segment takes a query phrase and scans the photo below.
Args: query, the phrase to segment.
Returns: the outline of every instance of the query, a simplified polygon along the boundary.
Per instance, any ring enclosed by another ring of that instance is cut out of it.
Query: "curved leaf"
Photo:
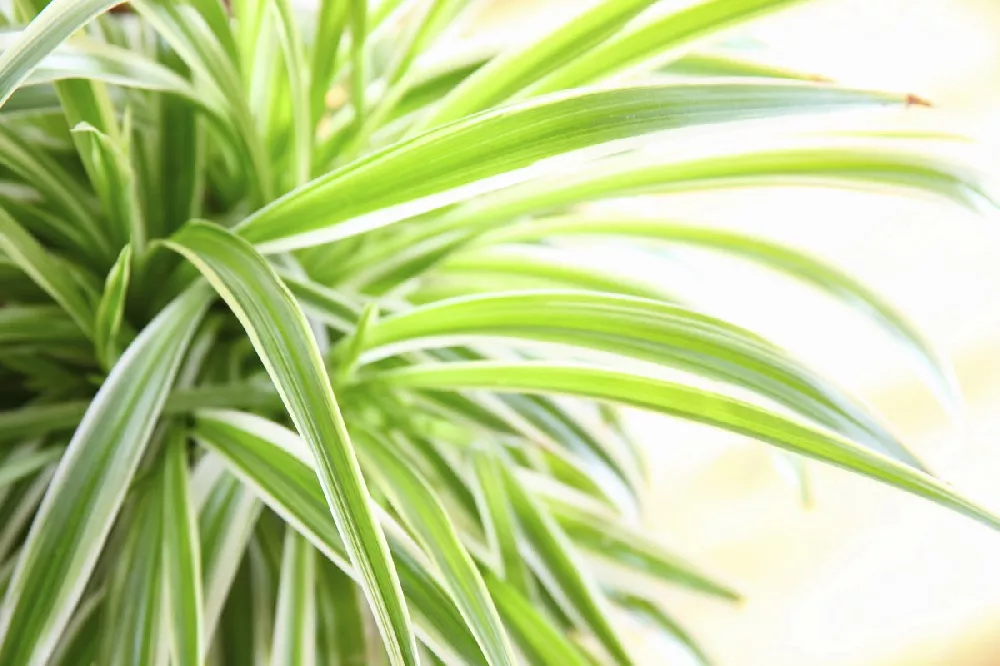
[[[35,70],[44,58],[61,44],[71,35],[103,12],[118,4],[124,0],[52,0],[4,51],[0,57],[0,107],[4,104],[21,83]]]
[[[661,220],[590,216],[569,216],[544,219],[498,231],[483,242],[499,242],[537,240],[563,235],[585,235],[635,238],[704,248],[736,256],[788,275],[825,292],[867,315],[910,350],[932,381],[932,385],[950,406],[957,407],[961,402],[960,391],[953,371],[916,327],[880,296],[845,272],[823,261],[795,249],[742,233],[673,223]]]
[[[0,619],[0,663],[15,666],[43,661],[50,654],[86,584],[127,491],[129,483],[160,414],[183,353],[209,301],[207,291],[196,288],[174,301],[130,345],[90,404],[59,465],[29,533],[5,599],[4,611]]]
[[[248,244],[220,227],[196,222],[186,226],[166,244],[193,262],[228,304],[245,329],[298,431],[309,445],[317,463],[317,471],[333,515],[347,545],[351,560],[361,573],[362,582],[393,664],[415,664],[416,649],[407,611],[384,536],[373,515],[370,499],[314,337],[300,308],[273,270]]]
[[[524,181],[555,167],[540,160],[611,142],[669,129],[786,114],[814,113],[902,102],[899,98],[879,93],[827,88],[809,84],[739,83],[681,84],[574,92],[555,95],[470,117],[395,145],[317,179],[293,191],[243,221],[238,232],[265,252],[279,252],[327,243],[372,230]]]
[[[531,392],[565,394],[621,403],[719,427],[766,442],[787,450],[853,471],[938,503],[999,530],[1000,518],[959,495],[932,477],[853,443],[833,433],[808,426],[791,419],[721,394],[683,386],[648,376],[580,365],[544,363],[457,362],[404,368],[379,373],[373,377],[394,386],[440,390],[489,389],[504,392]]]
[[[218,455],[276,512],[340,568],[358,578],[349,561],[346,549],[327,506],[313,467],[314,463],[305,445],[294,433],[253,415],[234,412],[203,412],[196,417],[195,438]],[[401,543],[394,542],[394,557],[402,586],[411,604],[417,630],[421,640],[444,658],[470,664],[486,664],[480,648],[444,586],[427,571],[427,564],[412,557]]]
[[[387,317],[368,331],[362,361],[380,358],[398,348],[409,350],[460,343],[467,344],[489,337],[559,343],[616,354],[686,370],[750,390],[914,466],[920,466],[915,457],[882,426],[835,387],[774,346],[746,330],[682,306],[617,294],[576,291],[539,290],[491,294],[446,300]]]

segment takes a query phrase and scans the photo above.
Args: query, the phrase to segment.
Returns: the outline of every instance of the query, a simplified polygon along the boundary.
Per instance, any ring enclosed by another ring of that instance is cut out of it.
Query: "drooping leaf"
[[[123,500],[126,490],[163,406],[182,355],[208,303],[208,292],[197,288],[174,301],[129,346],[89,406],[64,455],[34,521],[5,599],[5,611],[0,621],[0,662],[14,666],[44,660],[51,652],[85,586]]]
[[[264,502],[304,536],[329,559],[345,570],[352,570],[346,549],[328,509],[306,445],[291,432],[260,418],[244,413],[224,412],[214,413],[204,412],[197,418],[195,438],[223,458],[243,480],[254,488]],[[394,557],[401,583],[411,604],[418,635],[424,643],[449,660],[456,658],[460,663],[485,664],[481,650],[447,591],[435,576],[429,574],[426,564],[413,556],[401,542],[395,542]],[[397,537],[405,532],[399,528],[392,533]]]
[[[538,161],[594,146],[663,130],[761,117],[766,115],[813,113],[901,102],[891,95],[848,90],[826,89],[816,85],[752,83],[682,84],[564,93],[473,116],[393,146],[312,181],[245,219],[238,230],[243,237],[269,253],[317,245],[356,235],[512,185],[555,167]],[[353,195],[364,190],[364,198]]]
[[[298,431],[310,446],[317,463],[317,471],[333,515],[362,581],[393,664],[413,664],[416,650],[406,606],[384,536],[373,515],[371,502],[316,343],[301,309],[273,270],[249,245],[224,229],[203,223],[190,223],[167,244],[183,255],[199,269],[237,315],[276,387]]]
[[[938,503],[994,528],[1000,529],[1000,519],[952,490],[932,477],[875,452],[866,449],[828,431],[811,427],[797,421],[721,394],[680,385],[642,374],[578,365],[537,362],[510,363],[496,362],[473,362],[414,366],[385,372],[378,377],[396,386],[443,390],[478,388],[516,392],[560,393],[610,401],[659,412],[719,427],[764,441],[793,452],[845,468]]]
[[[16,40],[0,55],[0,107],[45,57],[59,46],[71,35],[106,10],[120,3],[123,0],[52,0],[20,34]]]
[[[476,568],[446,510],[436,498],[432,487],[403,461],[390,442],[382,441],[377,434],[365,431],[364,456],[370,457],[372,472],[386,479],[382,488],[403,520],[413,531],[418,541],[436,564],[490,664],[497,666],[515,664],[516,660],[494,605]]]

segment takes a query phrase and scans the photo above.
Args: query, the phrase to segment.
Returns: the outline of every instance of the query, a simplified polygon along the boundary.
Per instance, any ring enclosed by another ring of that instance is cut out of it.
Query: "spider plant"
[[[635,663],[621,627],[630,615],[702,652],[655,601],[661,582],[731,601],[737,593],[641,533],[644,462],[615,411],[624,404],[714,426],[882,481],[998,528],[1000,520],[934,478],[879,419],[850,395],[772,342],[620,272],[588,266],[564,242],[576,238],[699,248],[767,267],[858,307],[910,350],[946,394],[954,388],[948,371],[907,321],[852,277],[801,252],[748,235],[673,220],[594,213],[588,202],[627,195],[798,183],[937,195],[974,205],[982,195],[966,169],[906,143],[890,130],[852,134],[846,113],[911,108],[913,96],[843,87],[697,49],[719,31],[792,4],[791,0],[704,0],[682,8],[652,0],[603,0],[526,45],[484,54],[444,49],[477,3],[460,0],[320,0],[307,12],[284,0],[141,0],[14,0],[4,14],[0,63],[0,569],[0,665],[83,664],[548,664]]]

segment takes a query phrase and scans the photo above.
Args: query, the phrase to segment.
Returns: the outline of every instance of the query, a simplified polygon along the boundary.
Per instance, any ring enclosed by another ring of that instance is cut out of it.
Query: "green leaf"
[[[317,564],[317,601],[319,629],[317,633],[317,656],[319,663],[343,666],[366,663],[367,651],[365,617],[362,611],[363,597],[357,584],[325,556]]]
[[[106,232],[115,247],[120,247],[127,243],[131,243],[137,255],[142,254],[146,241],[146,227],[136,187],[136,180],[132,166],[130,142],[131,138],[130,120],[128,115],[118,137],[112,137],[95,127],[85,123],[75,126],[72,131],[76,143],[87,164],[92,183],[101,200],[110,225]]]
[[[89,338],[93,338],[94,310],[91,304],[97,299],[85,292],[83,287],[73,279],[39,243],[4,210],[0,207],[0,250],[15,263],[40,287],[56,301],[77,324],[82,332]]]
[[[93,215],[96,206],[93,196],[78,183],[66,170],[59,160],[30,144],[10,129],[0,126],[0,162],[35,188],[48,204],[72,224],[59,224],[59,234],[68,245],[79,250],[89,258],[94,257],[101,260],[109,256],[108,264],[114,256],[109,240],[104,235]]]
[[[678,9],[647,21],[641,21],[610,36],[570,61],[562,68],[525,90],[524,94],[539,94],[577,86],[606,77],[650,59],[662,64],[666,60],[677,57],[683,48],[697,39],[714,36],[724,29],[793,4],[801,0],[704,0]]]
[[[97,355],[103,366],[108,369],[113,366],[119,355],[118,343],[123,317],[126,296],[130,278],[132,257],[131,245],[126,245],[109,273],[105,283],[105,288],[98,305],[94,327],[94,344]]]
[[[285,537],[278,597],[271,666],[299,666],[315,663],[316,623],[316,563],[315,553],[311,545],[293,529],[287,529]]]
[[[607,40],[632,19],[654,4],[657,0],[602,0],[554,31],[547,31],[534,42],[521,48],[511,49],[497,57],[453,89],[416,127],[422,129],[438,126],[484,109],[507,99],[531,83],[571,62]]]
[[[842,437],[721,394],[680,385],[649,376],[581,365],[527,362],[519,363],[473,362],[416,366],[379,373],[376,377],[395,386],[442,390],[479,388],[506,392],[557,393],[615,402],[711,425],[766,442],[787,450],[853,471],[938,503],[999,530],[1000,519],[956,493],[933,477],[855,444]]]
[[[361,573],[362,582],[393,664],[415,664],[416,650],[406,606],[384,536],[372,513],[371,501],[313,335],[298,304],[268,264],[248,244],[219,227],[197,222],[188,225],[166,244],[194,263],[236,314],[252,342],[298,430],[309,445],[317,462],[317,471],[333,515],[347,546],[351,560]]]
[[[125,531],[124,542],[112,572],[103,620],[103,639],[101,649],[100,663],[112,666],[154,665],[166,663],[167,642],[163,632],[163,597],[167,590],[163,576],[164,554],[162,547],[164,519],[163,468],[158,466],[151,484],[145,485],[139,492],[132,510],[121,526]]]
[[[710,666],[712,661],[701,647],[683,627],[667,614],[660,604],[642,596],[626,593],[612,592],[611,596],[615,603],[627,611],[665,634],[685,647],[701,666]]]
[[[201,544],[204,599],[204,650],[209,645],[216,629],[220,616],[261,510],[260,502],[234,477],[227,472],[221,460],[214,456],[206,456],[201,459],[192,476],[192,492],[198,511],[199,540]],[[204,661],[204,653],[198,663]]]
[[[365,101],[368,82],[368,55],[366,47],[368,36],[368,0],[348,0],[348,14],[351,39],[350,45],[351,67],[351,101],[354,112],[354,117],[359,120],[365,118]]]
[[[688,371],[750,390],[916,467],[919,461],[874,419],[833,385],[774,346],[746,330],[682,306],[618,294],[577,291],[534,290],[470,296],[441,301],[387,317],[367,333],[363,363],[399,351],[458,344],[471,345],[486,339],[525,340],[563,344],[634,358]],[[596,451],[628,483],[630,475],[606,452]],[[547,312],[543,320],[536,316],[541,311]]]
[[[132,5],[178,54],[199,80],[199,98],[209,97],[211,107],[223,109],[227,124],[225,129],[245,166],[242,175],[246,182],[242,182],[260,203],[272,198],[271,170],[248,101],[236,60],[236,48],[231,36],[220,38],[220,33],[225,35],[214,13],[222,10],[214,0],[199,0],[199,11],[189,11],[193,8],[187,3],[178,3],[171,0],[132,0]],[[216,5],[214,11],[205,11],[212,4]]]
[[[179,428],[173,428],[167,436],[163,464],[162,541],[163,575],[166,601],[168,642],[174,663],[198,665],[205,650],[202,581],[202,562],[196,511],[190,487],[186,433]]]
[[[584,258],[556,248],[523,246],[506,246],[495,248],[477,248],[452,256],[428,275],[411,299],[416,302],[434,301],[457,297],[476,291],[490,293],[502,288],[512,289],[553,288],[577,289],[620,294],[657,300],[674,300],[665,289],[633,278],[621,276],[594,266]],[[397,276],[389,276],[389,284],[394,283]],[[375,288],[383,287],[380,283],[376,283]],[[449,293],[449,286],[455,293]]]
[[[27,443],[16,448],[0,459],[0,490],[41,470],[51,463],[59,460],[63,453],[62,448],[53,448],[39,449],[35,443]]]
[[[632,660],[610,618],[610,607],[605,597],[578,558],[571,544],[559,526],[537,502],[505,466],[501,468],[508,493],[522,529],[545,575],[540,577],[551,593],[562,601],[577,619],[590,629],[610,656],[619,664],[631,664]]]
[[[822,77],[777,67],[772,65],[723,53],[708,52],[687,54],[675,60],[660,70],[664,75],[679,76],[704,77],[706,76],[747,77],[798,80],[823,81]]]
[[[728,587],[712,579],[693,564],[625,525],[576,507],[557,505],[552,508],[553,515],[574,543],[596,556],[619,564],[633,571],[667,582],[730,601],[741,601],[740,595]]]
[[[520,539],[513,509],[504,486],[504,478],[499,468],[503,463],[496,455],[485,451],[475,451],[472,455],[472,461],[479,491],[478,498],[481,504],[481,514],[491,546],[500,565],[496,570],[500,578],[507,582],[511,587],[526,598],[530,598],[534,589],[534,582],[521,554],[519,548]]]
[[[399,455],[398,446],[383,440],[375,433],[363,430],[365,446],[362,451],[369,460],[370,474],[379,476],[385,480],[381,487],[398,513],[416,536],[418,542],[435,562],[461,611],[477,639],[489,663],[495,666],[513,665],[516,661],[500,619],[472,559],[466,550],[453,523],[429,483],[418,475]]]
[[[191,102],[195,102],[196,92],[188,82],[168,68],[134,51],[91,39],[71,39],[60,45],[40,62],[17,92],[22,92],[40,84],[73,79],[83,79],[131,88],[169,93],[183,97]],[[21,36],[16,32],[0,33],[0,46],[7,48]]]
[[[311,167],[311,152],[312,132],[311,115],[308,96],[310,87],[310,73],[304,45],[295,18],[290,0],[270,0],[275,13],[282,49],[284,53],[289,92],[289,101],[292,111],[292,176],[293,186],[299,186],[309,179]]]
[[[89,406],[62,459],[24,545],[5,602],[5,612],[0,620],[0,663],[13,666],[44,661],[51,652],[85,586],[125,496],[130,481],[160,413],[184,351],[208,303],[208,292],[198,288],[177,299],[144,329],[120,359]]]
[[[316,15],[316,32],[314,40],[311,64],[310,99],[310,108],[312,116],[312,127],[315,129],[323,115],[326,106],[325,97],[330,87],[336,69],[338,48],[346,25],[348,12],[348,0],[320,0],[319,8]]]
[[[326,325],[342,333],[352,333],[362,312],[356,298],[352,298],[340,291],[332,289],[308,280],[291,276],[286,272],[280,275],[286,286],[304,310],[321,321]]]
[[[711,83],[637,87],[607,90],[564,93],[473,116],[390,147],[308,183],[247,218],[240,226],[241,235],[268,253],[291,250],[347,238],[521,182],[555,167],[538,161],[593,146],[668,129],[793,113],[813,113],[901,102],[897,97],[877,93],[831,89],[809,84]]]
[[[313,467],[315,463],[306,446],[294,433],[253,415],[235,412],[204,412],[197,415],[195,439],[221,457],[280,516],[303,535],[330,560],[356,578],[345,547],[330,513]],[[485,664],[481,651],[446,589],[428,570],[428,565],[415,557],[399,536],[406,533],[398,525],[393,530],[393,553],[401,583],[411,604],[417,631],[422,641],[447,660],[473,664]],[[391,523],[389,516],[382,516],[387,525]]]
[[[737,232],[678,224],[660,220],[589,216],[569,216],[545,219],[499,231],[490,240],[494,242],[537,240],[563,235],[615,236],[705,248],[745,259],[795,278],[834,297],[866,315],[901,342],[912,354],[946,404],[955,407],[962,402],[954,373],[915,326],[876,293],[843,271],[819,259],[792,248]]]
[[[0,55],[0,107],[4,104],[21,83],[37,68],[41,61],[74,33],[107,9],[119,4],[122,0],[52,0],[20,34],[18,38]]]
[[[791,186],[818,186],[855,190],[875,190],[890,193],[930,193],[976,210],[990,199],[979,184],[977,175],[967,168],[943,159],[937,160],[910,150],[902,150],[889,141],[834,142],[799,139],[791,142],[773,141],[766,145],[743,145],[738,141],[722,150],[716,145],[665,158],[637,158],[629,155],[602,161],[601,168],[550,179],[545,184],[527,183],[480,199],[450,216],[449,225],[459,229],[472,221],[480,225],[507,221],[528,213],[551,210],[602,198],[638,194],[683,192],[746,187]]]
[[[87,341],[76,324],[66,314],[63,310],[55,306],[45,305],[5,305],[0,311],[0,345],[13,345],[21,343],[42,343],[49,345],[86,346]]]
[[[538,608],[514,588],[487,570],[484,574],[484,579],[492,597],[521,648],[529,659],[529,663],[544,666],[592,666],[592,664],[566,636],[563,632],[556,629],[550,619],[541,614]]]

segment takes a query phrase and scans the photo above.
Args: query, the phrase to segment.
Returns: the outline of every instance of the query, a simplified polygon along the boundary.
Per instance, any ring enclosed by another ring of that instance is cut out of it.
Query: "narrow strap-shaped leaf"
[[[410,351],[421,348],[421,339],[430,347],[450,342],[473,343],[478,335],[561,343],[617,354],[681,369],[745,388],[917,467],[921,463],[875,419],[840,390],[778,348],[746,330],[682,306],[613,293],[598,293],[579,291],[535,290],[470,296],[446,300],[390,316],[372,328],[365,341],[372,359],[382,356],[374,350],[384,345],[383,352],[391,352],[394,345]],[[776,259],[796,259],[796,254],[775,255]],[[544,320],[537,317],[539,310],[548,313]],[[808,270],[811,264],[792,266]],[[624,480],[629,479],[618,466]]]
[[[657,0],[602,0],[554,31],[547,31],[534,42],[521,48],[512,49],[494,59],[463,82],[444,98],[416,127],[421,128],[434,127],[482,110],[506,99],[536,80],[581,56],[613,35],[630,20],[654,4]]]
[[[27,444],[15,449],[0,459],[0,489],[4,488],[39,471],[51,463],[59,460],[63,453],[62,449],[57,447],[53,448],[39,449],[36,444]]]
[[[862,447],[828,431],[811,427],[792,419],[724,395],[680,385],[645,375],[579,365],[552,363],[471,362],[410,367],[380,373],[380,378],[394,385],[443,390],[478,388],[509,392],[533,392],[565,394],[615,402],[708,424],[761,440],[787,450],[853,471],[933,501],[1000,530],[1000,518],[957,494],[946,485],[926,474]]]
[[[300,186],[309,179],[311,167],[311,154],[312,128],[309,101],[310,73],[302,38],[295,17],[290,0],[270,0],[277,19],[279,36],[284,54],[289,90],[289,102],[292,112],[292,144],[293,186]]]
[[[33,480],[22,489],[16,489],[17,509],[4,516],[3,527],[0,531],[0,561],[7,561],[11,567],[6,573],[7,578],[2,586],[4,592],[17,560],[16,556],[11,556],[11,552],[15,545],[20,543],[25,529],[33,518],[51,479],[57,465],[53,464],[38,474]]]
[[[100,588],[87,596],[80,602],[65,632],[60,636],[59,641],[48,663],[49,666],[76,666],[81,663],[94,663],[99,658],[100,636],[101,623],[103,620],[101,611],[107,595],[106,588]]]
[[[506,489],[526,538],[547,575],[541,581],[552,586],[551,592],[559,597],[594,634],[611,657],[619,664],[628,664],[632,662],[621,636],[611,622],[609,604],[600,589],[582,565],[563,531],[546,511],[513,476],[507,467],[501,467]]]
[[[628,593],[612,592],[611,597],[615,603],[655,628],[662,632],[685,647],[701,666],[709,666],[713,663],[705,651],[681,625],[666,613],[661,605],[643,596]]]
[[[104,614],[100,663],[112,666],[164,665],[168,647],[163,628],[163,598],[166,591],[163,573],[164,555],[162,547],[164,516],[163,467],[159,464],[151,483],[142,487],[131,512],[127,512],[122,527],[127,532],[123,537],[123,544],[112,572]]]
[[[45,249],[4,210],[0,207],[0,250],[56,301],[79,326],[88,339],[93,337],[94,316],[93,303],[96,299],[85,293],[84,288],[54,260]]]
[[[553,514],[566,533],[577,545],[599,557],[615,562],[659,580],[672,583],[729,601],[739,601],[742,597],[729,587],[713,579],[682,557],[670,552],[664,547],[625,525],[595,516],[590,512],[574,507],[559,505],[552,508]]]
[[[205,650],[201,558],[201,552],[194,501],[190,490],[186,433],[177,426],[169,432],[165,446],[163,465],[163,526],[162,543],[168,643],[174,663],[198,665]]]
[[[55,49],[72,34],[86,25],[98,15],[121,2],[123,0],[52,0],[21,33],[16,41],[7,48],[0,57],[0,107],[47,55]]]
[[[373,301],[366,306],[353,331],[343,344],[339,346],[338,351],[343,351],[335,357],[338,364],[336,377],[339,384],[351,378],[357,364],[359,355],[365,346],[365,339],[368,331],[377,320],[379,316],[379,310],[377,302]]]
[[[435,295],[437,300],[459,296],[463,291],[472,292],[479,290],[486,292],[498,291],[504,286],[513,289],[573,288],[621,294],[657,300],[673,300],[667,290],[656,285],[594,266],[582,257],[558,248],[522,246],[479,248],[455,255],[437,267],[411,299],[415,301],[430,300],[429,295]],[[453,282],[460,294],[447,294],[447,285]],[[471,288],[463,290],[462,283],[468,284]],[[383,286],[376,282],[375,289]],[[479,276],[481,285],[474,279]],[[391,276],[389,284],[395,282]]]
[[[354,117],[360,121],[365,117],[365,102],[368,79],[368,52],[366,48],[369,18],[368,13],[368,0],[347,0],[350,32],[351,36],[350,52],[351,58],[351,101],[354,111]]]
[[[576,172],[518,184],[457,206],[416,234],[375,246],[377,255],[354,259],[360,265],[377,265],[398,259],[397,241],[408,253],[395,269],[403,280],[424,272],[487,230],[510,223],[521,216],[547,212],[598,199],[628,195],[732,188],[805,185],[856,190],[877,190],[892,193],[927,193],[946,198],[974,210],[993,204],[981,182],[983,178],[965,165],[904,149],[880,136],[866,141],[822,141],[814,138],[751,144],[708,142],[695,150],[644,159],[631,154],[607,158]],[[439,239],[450,232],[459,232],[446,243]],[[424,252],[415,251],[418,243],[424,246]]]
[[[61,45],[42,60],[25,82],[19,92],[30,86],[70,79],[86,79],[125,87],[171,93],[193,100],[196,94],[188,82],[168,68],[134,51],[96,40],[74,39]],[[0,33],[0,45],[8,46],[18,37],[18,33]]]
[[[204,596],[204,637],[203,650],[207,651],[217,627],[220,616],[261,510],[261,504],[254,495],[226,470],[221,461],[216,456],[204,456],[192,476],[192,489],[198,512],[198,523]],[[197,663],[202,663],[207,655],[203,652]]]
[[[316,30],[311,61],[310,106],[313,129],[318,125],[325,108],[325,97],[333,79],[336,70],[338,49],[347,22],[348,10],[348,0],[320,0],[319,8],[316,15]]]
[[[43,661],[50,654],[90,576],[166,398],[184,352],[209,302],[208,291],[199,287],[180,296],[143,330],[122,356],[91,403],[67,448],[28,536],[0,616],[0,663],[15,666]]]
[[[715,144],[688,154],[647,159],[626,156],[602,160],[601,168],[553,178],[544,183],[526,183],[480,199],[449,214],[451,227],[460,228],[472,222],[483,225],[511,220],[528,213],[550,210],[603,198],[636,194],[752,187],[807,185],[856,190],[879,190],[889,192],[927,192],[975,210],[991,201],[972,169],[945,159],[933,159],[916,151],[899,148],[891,142],[877,140],[862,142],[799,139],[792,142],[777,141],[767,145],[743,145],[737,140],[733,146],[721,148]]]
[[[539,165],[539,160],[602,144],[662,130],[778,115],[812,113],[904,102],[900,98],[885,94],[826,88],[812,84],[737,83],[681,84],[563,93],[476,115],[392,146],[304,185],[247,218],[240,226],[240,235],[271,253],[311,246],[356,235],[512,185],[556,167],[550,163]]]
[[[321,321],[328,326],[343,333],[349,333],[355,330],[358,320],[362,313],[362,309],[356,300],[341,292],[302,278],[289,275],[286,271],[281,275],[285,284],[304,310]]]
[[[213,21],[202,12],[192,12],[190,6],[170,0],[132,0],[132,4],[146,21],[168,42],[194,74],[200,77],[199,95],[213,98],[213,106],[225,108],[228,125],[226,129],[231,131],[241,158],[247,160],[246,168],[248,184],[255,198],[261,202],[270,200],[272,196],[271,176],[263,145],[252,116],[236,61],[235,45],[231,46],[221,40],[212,25]]]
[[[49,305],[4,305],[0,310],[0,345],[31,343],[77,345],[82,342],[88,343],[78,327],[60,307]]]
[[[514,589],[526,598],[531,598],[534,587],[534,582],[521,554],[519,548],[520,537],[517,531],[516,519],[504,485],[504,479],[498,468],[504,463],[496,456],[486,451],[477,451],[472,453],[472,463],[479,489],[478,498],[482,505],[481,512],[490,542],[497,555],[501,566],[497,568],[498,575]]]
[[[39,151],[11,129],[0,126],[0,163],[31,184],[57,212],[68,219],[70,229],[62,231],[66,224],[60,225],[60,236],[89,257],[113,257],[113,251],[109,242],[98,225],[94,213],[96,205],[92,195],[55,159],[45,151]],[[17,211],[12,207],[11,212]]]
[[[105,368],[111,369],[119,355],[118,338],[122,323],[126,296],[130,278],[132,258],[131,245],[126,245],[113,266],[106,279],[105,288],[97,309],[94,327],[94,345],[98,358]]]
[[[314,337],[298,304],[265,260],[245,242],[220,227],[196,222],[187,226],[167,244],[194,263],[236,314],[279,392],[286,409],[315,456],[318,474],[332,512],[345,541],[352,562],[357,568],[393,664],[415,664],[416,648],[405,603],[381,528],[375,520],[370,499]]]
[[[324,557],[317,564],[317,607],[319,628],[317,632],[317,657],[320,664],[364,664],[368,653],[365,620],[362,609],[363,595],[355,582],[328,559]]]
[[[110,136],[99,129],[86,123],[82,123],[73,128],[73,137],[88,166],[92,184],[99,195],[110,224],[106,231],[116,248],[131,242],[138,256],[143,250],[146,242],[146,229],[137,190],[135,175],[131,161],[131,126],[126,114],[126,121],[116,137]]]
[[[652,58],[662,63],[665,59],[679,55],[681,48],[700,38],[713,35],[734,25],[790,5],[801,0],[702,0],[621,31],[584,52],[557,71],[526,90],[524,94],[538,94],[577,86],[600,79]]]
[[[364,456],[370,456],[372,473],[376,473],[385,479],[383,489],[404,521],[414,531],[418,541],[435,562],[488,660],[493,666],[513,665],[516,661],[499,617],[472,559],[463,545],[455,527],[431,486],[400,457],[390,442],[384,441],[375,433],[365,432]]]
[[[822,77],[779,67],[726,53],[710,52],[686,54],[659,70],[666,75],[705,77],[703,76],[748,77],[797,80],[806,80],[821,81]]]
[[[521,648],[530,659],[529,663],[544,666],[591,666],[592,662],[584,656],[565,634],[554,627],[549,619],[541,614],[538,608],[512,586],[487,570],[484,574],[484,580],[508,627],[517,640]]]
[[[286,529],[277,607],[275,613],[275,631],[273,646],[272,666],[309,666],[316,663],[316,559],[314,550],[307,540],[292,529]]]
[[[323,492],[313,469],[314,462],[304,442],[291,432],[259,417],[240,412],[204,412],[197,415],[195,438],[218,455],[280,516],[303,535],[332,562],[354,576],[344,544],[326,504]],[[440,653],[458,656],[459,663],[486,664],[482,653],[463,618],[443,585],[427,571],[427,564],[408,555],[404,547],[393,551],[402,585],[412,606],[418,634],[424,642]]]
[[[884,299],[857,280],[838,268],[798,250],[739,232],[672,223],[662,220],[588,216],[569,216],[545,219],[499,231],[493,238],[494,242],[540,239],[563,235],[586,235],[636,238],[710,249],[752,261],[766,268],[779,271],[829,294],[867,315],[890,334],[899,339],[919,363],[944,401],[953,407],[961,402],[956,380],[952,371],[918,329]]]

